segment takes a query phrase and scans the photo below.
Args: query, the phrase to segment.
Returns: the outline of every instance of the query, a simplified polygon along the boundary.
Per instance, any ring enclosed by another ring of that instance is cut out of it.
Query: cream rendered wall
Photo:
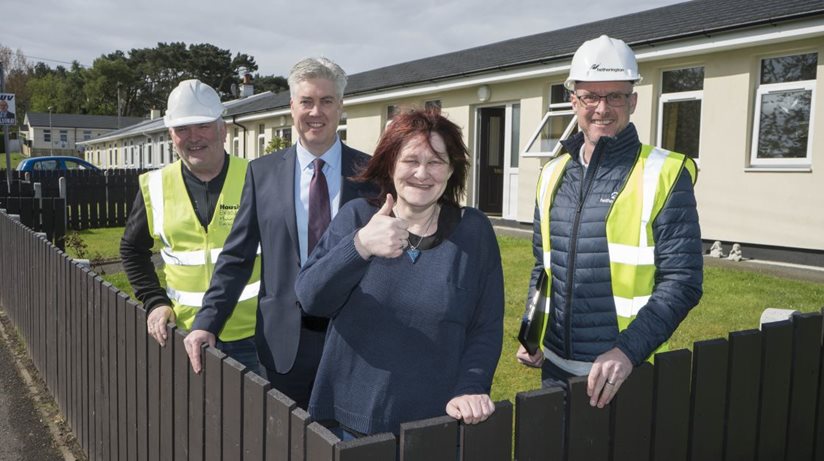
[[[490,85],[490,99],[482,103],[478,100],[477,86],[443,93],[433,93],[422,96],[350,105],[346,105],[347,121],[348,145],[370,154],[374,151],[386,121],[387,105],[394,104],[407,107],[423,107],[425,101],[440,100],[443,114],[462,128],[465,141],[469,150],[471,162],[467,180],[467,194],[465,203],[475,205],[475,152],[477,148],[476,132],[477,112],[478,107],[490,107],[501,106],[511,103],[521,103],[520,142],[518,156],[524,149],[535,128],[543,116],[548,103],[549,82],[544,79],[532,79],[532,80],[512,82]],[[535,188],[540,169],[546,159],[521,157],[519,164],[517,220],[531,223],[533,212]],[[551,82],[557,83],[563,80],[559,77]]]
[[[385,124],[386,103],[381,102],[364,104],[348,105],[344,102],[344,110],[347,115],[347,144],[348,146],[366,153],[372,155],[374,151]]]
[[[510,84],[522,89],[520,98],[521,110],[519,155],[525,151],[531,138],[546,112],[549,105],[549,92],[552,85],[562,83],[564,79],[560,76],[549,79],[534,79],[529,81]],[[542,168],[550,159],[546,157],[529,157],[521,156],[519,163],[519,172],[517,221],[524,223],[529,223],[533,222],[537,182]]]
[[[824,175],[816,169],[824,160],[824,51],[820,40],[805,40],[782,44],[651,63],[640,66],[646,81],[638,87],[639,103],[632,120],[637,126],[642,142],[655,143],[657,134],[658,98],[662,71],[699,65],[704,66],[705,74],[702,108],[699,171],[696,193],[703,239],[733,242],[747,243],[818,250],[824,249]],[[756,116],[755,97],[758,84],[760,59],[768,57],[809,52],[818,52],[817,82],[814,95],[811,136],[813,154],[811,169],[792,171],[786,169],[750,167],[750,152],[752,145],[753,121]]]

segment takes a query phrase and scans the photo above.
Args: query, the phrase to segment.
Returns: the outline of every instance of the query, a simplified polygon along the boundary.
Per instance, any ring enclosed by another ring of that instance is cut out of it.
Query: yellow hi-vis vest
[[[216,262],[238,212],[248,161],[229,155],[229,165],[226,177],[211,221],[206,229],[201,225],[186,189],[180,160],[161,169],[141,175],[139,181],[145,204],[150,234],[163,245],[160,252],[164,262],[164,270],[168,295],[172,302],[177,326],[190,331],[196,313],[202,305],[203,298],[209,286]],[[260,257],[258,252],[252,274],[236,306],[219,335],[220,341],[233,341],[251,337],[255,332],[257,300],[260,283]]]
[[[697,178],[697,169],[694,160],[684,155],[648,145],[642,145],[634,166],[606,215],[606,233],[609,251],[611,284],[619,331],[626,329],[649,300],[654,287],[655,273],[655,245],[652,224],[665,203],[684,168],[688,169],[694,185]],[[543,167],[537,189],[543,250],[543,261],[548,281],[552,280],[550,261],[550,209],[566,165],[571,158],[570,154],[564,154],[552,160]],[[543,341],[550,312],[550,282],[546,286],[542,333],[540,345]],[[655,353],[667,350],[666,342]]]

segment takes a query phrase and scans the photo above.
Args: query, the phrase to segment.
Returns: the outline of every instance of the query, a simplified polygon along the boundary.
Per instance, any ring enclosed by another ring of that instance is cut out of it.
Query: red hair
[[[468,166],[468,150],[463,140],[461,128],[434,110],[411,110],[396,115],[388,125],[380,139],[373,155],[363,171],[353,179],[362,182],[371,182],[379,188],[379,195],[373,202],[382,203],[388,193],[397,199],[397,193],[394,186],[393,176],[398,157],[405,143],[418,136],[423,136],[432,151],[437,152],[431,147],[430,136],[433,132],[439,134],[445,143],[448,160],[452,172],[440,201],[444,201],[457,205],[464,193]]]

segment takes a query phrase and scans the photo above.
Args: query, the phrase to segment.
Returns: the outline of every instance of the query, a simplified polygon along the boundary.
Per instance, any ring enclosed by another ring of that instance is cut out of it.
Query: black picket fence
[[[52,243],[60,250],[65,250],[66,220],[66,210],[65,199],[59,198],[52,198],[6,197],[5,210],[7,214],[18,216],[22,224],[36,232],[46,234],[46,240]]]
[[[7,207],[6,203],[13,198],[31,198],[35,196],[35,184],[40,184],[41,198],[60,197],[60,180],[65,181],[66,227],[71,230],[78,230],[124,226],[139,188],[138,175],[150,170],[142,169],[109,169],[102,172],[86,170],[40,171],[24,172],[12,171],[11,194],[8,190],[5,175],[0,180],[0,208]]]
[[[491,419],[481,424],[465,426],[446,416],[404,424],[399,436],[384,433],[343,443],[264,379],[214,349],[206,348],[203,374],[192,374],[182,342],[185,333],[169,327],[170,340],[163,349],[145,333],[146,310],[85,267],[78,264],[27,228],[0,212],[0,303],[23,337],[34,362],[90,460],[287,460],[299,461],[402,460],[615,460],[695,461],[720,460],[824,460],[824,394],[821,313],[805,314],[755,330],[730,333],[729,338],[695,342],[693,352],[684,349],[657,355],[655,367],[647,364],[637,368],[623,385],[616,400],[605,409],[593,409],[588,403],[585,378],[571,379],[568,392],[558,388],[518,393],[515,403],[499,402]]]

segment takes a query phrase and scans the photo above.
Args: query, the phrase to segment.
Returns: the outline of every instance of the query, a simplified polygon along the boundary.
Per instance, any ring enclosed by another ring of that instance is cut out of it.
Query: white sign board
[[[16,125],[15,104],[15,94],[9,93],[0,93],[0,125]]]

